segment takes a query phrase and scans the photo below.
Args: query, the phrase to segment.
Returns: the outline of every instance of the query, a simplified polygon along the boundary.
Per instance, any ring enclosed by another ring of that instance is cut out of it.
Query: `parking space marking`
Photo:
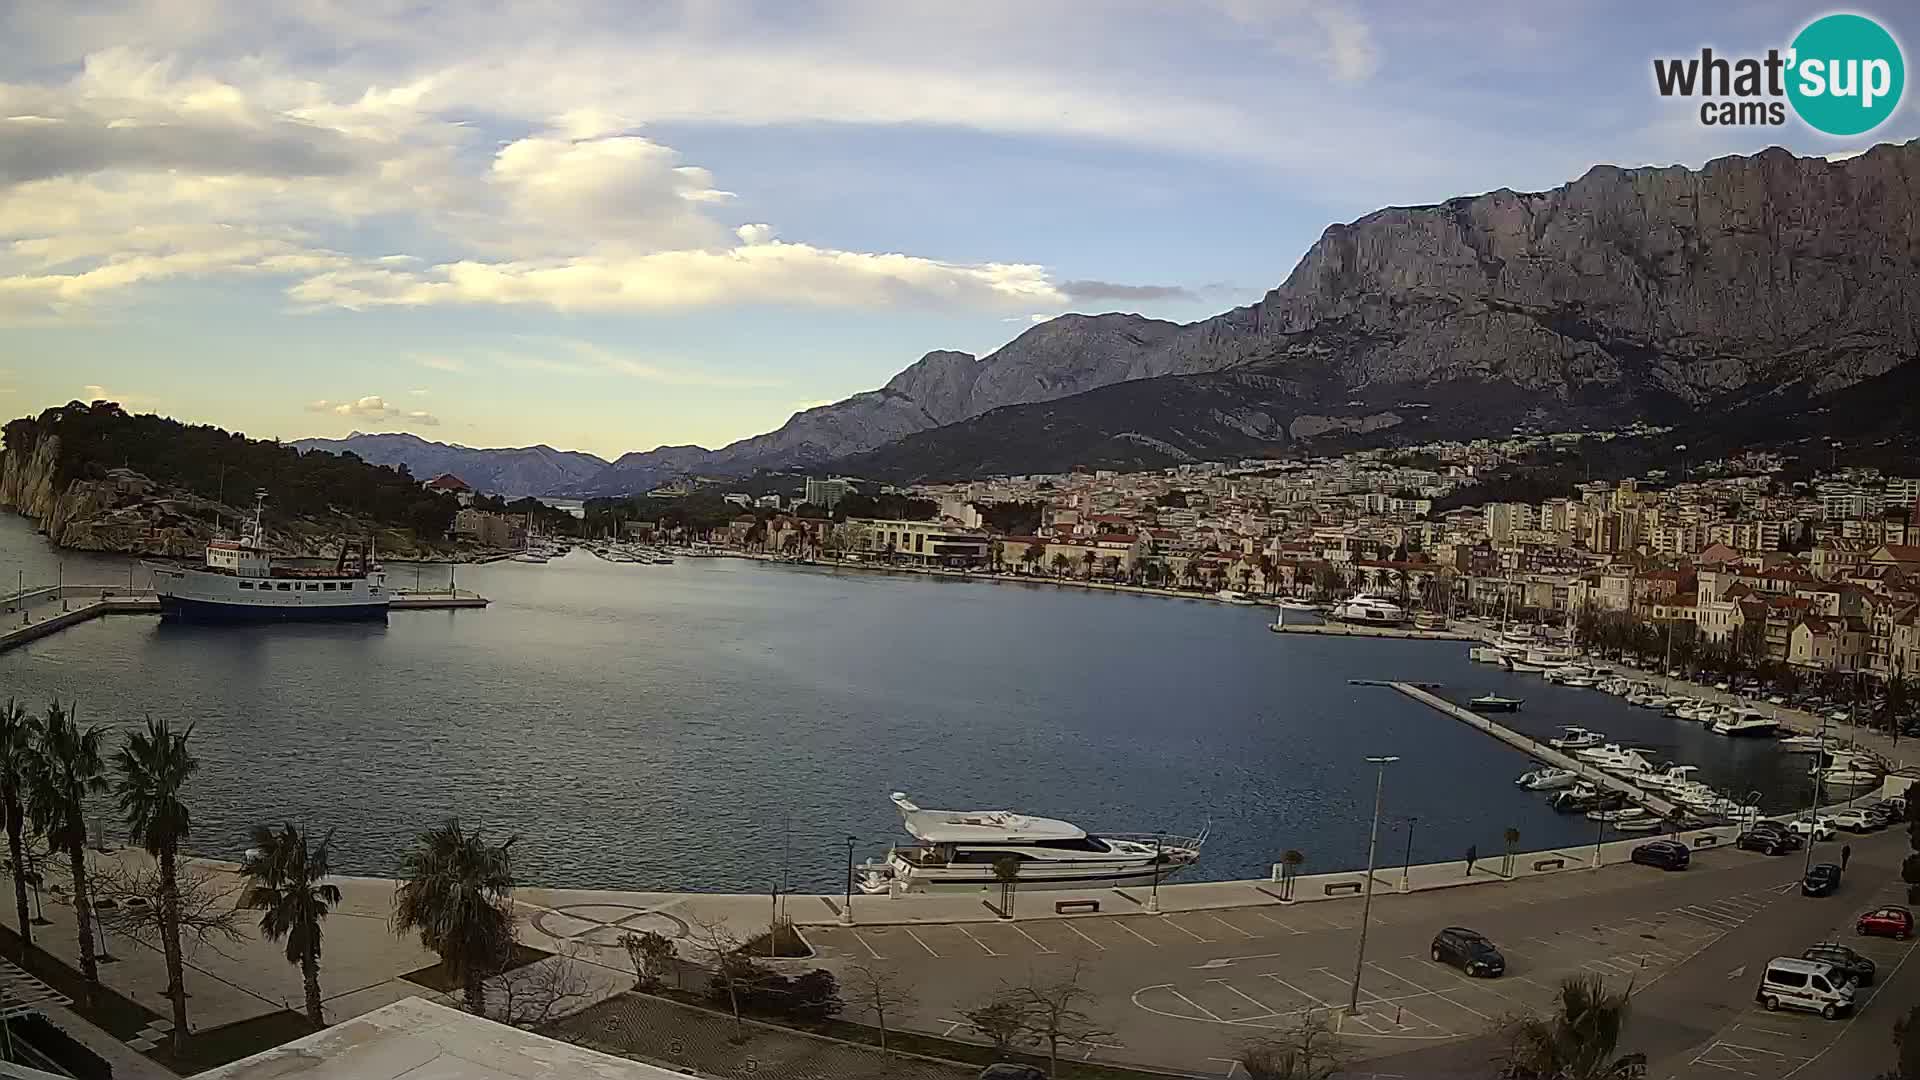
[[[1322,999],[1295,986],[1275,973],[1268,973],[1261,976],[1272,980],[1285,987],[1292,992],[1310,1001],[1323,1008],[1332,1009],[1332,1005]]]
[[[1283,928],[1296,935],[1300,935],[1308,932],[1296,928],[1283,921],[1257,908],[1250,910],[1252,914],[1270,923]]]
[[[1123,930],[1149,945],[1158,948],[1160,944],[1142,934],[1128,925],[1127,921],[1121,920],[1114,923]]]
[[[1203,913],[1206,917],[1230,930],[1238,933],[1249,939],[1253,939],[1258,936],[1229,922],[1214,913]]]
[[[1195,1002],[1175,988],[1169,986],[1165,987],[1171,995],[1178,998],[1203,1014],[1209,1019],[1219,1023],[1228,1023],[1216,1014]]]
[[[911,928],[902,927],[907,936],[911,938],[932,957],[939,958],[941,954],[936,951],[917,935],[913,931]]]
[[[983,941],[962,926],[955,923],[954,928],[982,949],[989,956],[998,956],[1002,955],[994,950]]]
[[[1206,980],[1212,984],[1218,984],[1225,990],[1265,1011],[1263,1015],[1243,1018],[1235,1022],[1247,1022],[1255,1020],[1266,1019],[1280,1015],[1279,1011],[1240,990],[1225,979],[1220,978]]]
[[[1202,943],[1213,943],[1213,939],[1203,937],[1174,920],[1170,915],[1161,921],[1166,925],[1171,926],[1192,938],[1196,941]]]
[[[1050,955],[1056,952],[1042,943],[1017,925],[1009,924],[1011,929],[1013,929],[1023,937],[1033,944],[1041,953]]]
[[[1105,951],[1106,947],[1068,922],[1062,922],[1061,925],[1098,950]]]
[[[884,960],[885,958],[882,954],[878,953],[870,942],[857,930],[852,930],[853,936],[859,941],[869,954],[872,959],[879,960]]]
[[[1395,1006],[1397,1013],[1401,1015],[1411,1014],[1428,1026],[1438,1028],[1438,1025],[1434,1025],[1391,1000],[1382,997],[1362,985],[1358,988],[1360,996],[1371,1004]],[[1353,982],[1322,967],[1314,970],[1352,989]],[[1383,1009],[1378,1015],[1382,1022],[1389,1023],[1403,1031],[1411,1029],[1397,1016],[1390,1020]]]

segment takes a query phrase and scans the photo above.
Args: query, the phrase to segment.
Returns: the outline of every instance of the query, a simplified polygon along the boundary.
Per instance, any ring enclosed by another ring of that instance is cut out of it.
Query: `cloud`
[[[466,373],[468,369],[465,361],[459,358],[436,354],[416,357],[415,361],[421,366],[433,370],[450,373]]]
[[[351,401],[322,399],[306,403],[306,411],[381,423],[391,420],[426,426],[437,426],[441,422],[437,417],[423,410],[408,410],[390,405],[380,395],[367,395]]]
[[[1339,80],[1360,83],[1376,73],[1380,65],[1380,51],[1369,26],[1348,6],[1333,0],[1221,0],[1221,10],[1232,20],[1267,37],[1274,50],[1315,63]]]
[[[1058,290],[1072,300],[1081,301],[1104,300],[1139,301],[1166,300],[1192,300],[1198,298],[1190,289],[1175,285],[1134,285],[1094,280],[1073,280],[1059,283]]]
[[[719,250],[682,250],[642,254],[598,253],[568,259],[495,262],[463,260],[416,273],[377,269],[328,270],[295,284],[287,292],[298,303],[354,309],[486,304],[543,306],[563,311],[673,310],[743,302],[828,307],[881,307],[902,305],[1012,307],[1064,303],[1068,297],[1051,283],[1044,268],[1033,264],[961,264],[907,255],[852,252],[776,240]]]
[[[531,344],[541,346],[540,351],[507,351],[494,354],[494,361],[502,368],[568,376],[618,376],[667,385],[743,388],[779,386],[780,380],[748,375],[732,375],[660,359],[638,357],[583,340],[560,338]]]
[[[431,391],[427,388],[412,388],[407,391],[409,395],[418,396],[424,396],[429,395]]]

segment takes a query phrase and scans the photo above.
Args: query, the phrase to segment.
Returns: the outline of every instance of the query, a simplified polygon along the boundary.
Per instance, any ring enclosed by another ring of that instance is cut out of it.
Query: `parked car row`
[[[1856,989],[1872,985],[1878,975],[1874,960],[1838,942],[1821,942],[1807,948],[1799,957],[1775,957],[1767,963],[1754,1000],[1767,1010],[1794,1009],[1815,1012],[1829,1021],[1852,1011],[1856,1003]],[[1862,913],[1855,922],[1858,936],[1881,936],[1903,941],[1913,936],[1915,918],[1909,908],[1888,904]],[[1837,881],[1839,868],[1829,866]]]

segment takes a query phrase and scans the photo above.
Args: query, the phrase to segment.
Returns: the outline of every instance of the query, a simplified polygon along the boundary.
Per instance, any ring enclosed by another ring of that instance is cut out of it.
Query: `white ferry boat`
[[[894,847],[884,860],[867,862],[859,868],[858,887],[869,894],[988,888],[1002,884],[995,863],[1011,856],[1018,868],[1014,883],[1022,889],[1095,888],[1166,881],[1197,861],[1206,834],[1191,838],[1142,834],[1090,834],[1071,822],[1004,811],[923,810],[903,792],[890,795],[902,817],[904,830],[920,842],[917,846]]]
[[[344,547],[334,568],[309,570],[275,566],[266,547],[261,518],[266,494],[258,492],[252,521],[241,539],[212,539],[205,551],[203,568],[145,562],[151,574],[164,618],[191,621],[289,620],[385,618],[390,606],[384,575],[364,552],[353,561]]]

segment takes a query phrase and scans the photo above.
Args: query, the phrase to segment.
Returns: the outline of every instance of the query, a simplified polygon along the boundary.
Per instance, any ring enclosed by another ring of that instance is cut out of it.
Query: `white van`
[[[1853,1009],[1854,983],[1847,974],[1827,963],[1796,958],[1778,957],[1769,961],[1756,994],[1756,1001],[1770,1011],[1791,1008],[1817,1012],[1827,1019],[1832,1019]]]

